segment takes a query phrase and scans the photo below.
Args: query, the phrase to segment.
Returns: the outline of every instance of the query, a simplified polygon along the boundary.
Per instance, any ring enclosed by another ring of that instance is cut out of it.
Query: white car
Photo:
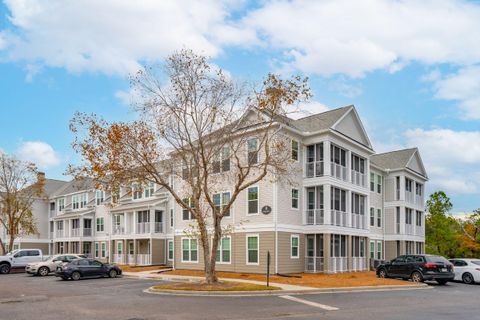
[[[467,259],[460,258],[456,259],[452,259],[448,260],[454,265],[455,280],[461,281],[467,284],[480,283],[480,259]]]
[[[33,275],[47,276],[50,273],[55,272],[57,267],[70,262],[77,259],[85,258],[87,257],[83,255],[73,254],[64,254],[58,255],[51,256],[43,261],[28,264],[25,269],[26,272]]]

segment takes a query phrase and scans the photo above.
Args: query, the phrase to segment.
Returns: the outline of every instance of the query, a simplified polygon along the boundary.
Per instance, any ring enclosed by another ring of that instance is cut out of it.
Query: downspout
[[[275,274],[278,274],[278,231],[277,227],[278,223],[278,208],[277,185],[277,181],[275,181],[274,184],[274,220],[275,240]]]
[[[385,237],[386,233],[386,211],[385,204],[386,180],[390,173],[390,169],[386,169],[386,176],[384,180],[383,182],[382,180],[382,202],[383,208],[382,213],[383,225],[383,238],[382,253],[382,257],[384,261],[385,259],[386,245]],[[396,227],[395,224],[395,219],[396,217],[394,215],[394,228]],[[395,187],[394,185],[394,189],[395,191]]]

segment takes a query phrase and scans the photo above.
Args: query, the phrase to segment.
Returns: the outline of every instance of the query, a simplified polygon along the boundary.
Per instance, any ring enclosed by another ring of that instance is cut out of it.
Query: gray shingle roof
[[[65,186],[65,185],[69,183],[66,181],[57,180],[53,179],[45,179],[44,192],[44,193],[48,198],[58,190]]]
[[[94,187],[94,184],[92,179],[87,178],[85,179],[79,180],[75,180],[75,179],[68,182],[62,187],[56,190],[51,196],[52,197],[56,197],[61,195],[66,194],[74,193],[78,191],[86,190],[90,189]]]
[[[331,110],[325,112],[312,115],[295,120],[292,121],[292,125],[298,129],[302,131],[307,132],[318,131],[331,128],[343,115],[353,108],[352,104],[351,106],[347,106]]]
[[[418,149],[416,148],[405,149],[399,150],[383,153],[372,155],[371,160],[372,163],[377,166],[384,169],[394,169],[405,168],[413,155]]]

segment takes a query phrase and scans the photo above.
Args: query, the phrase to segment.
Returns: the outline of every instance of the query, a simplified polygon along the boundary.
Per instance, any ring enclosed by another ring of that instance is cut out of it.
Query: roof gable
[[[426,171],[419,153],[417,149],[416,151],[412,156],[408,162],[406,166],[408,168],[426,177],[427,177]]]
[[[354,140],[370,148],[371,149],[372,147],[363,125],[354,107],[352,106],[349,111],[345,113],[342,117],[341,116],[331,128]]]

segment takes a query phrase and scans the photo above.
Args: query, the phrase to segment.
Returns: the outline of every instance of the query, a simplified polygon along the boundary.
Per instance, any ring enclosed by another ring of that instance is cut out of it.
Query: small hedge
[[[209,285],[204,282],[185,282],[153,286],[153,289],[158,290],[168,290],[191,291],[259,291],[280,290],[280,288],[276,287],[257,284],[246,283],[225,281],[222,281],[212,285]]]

